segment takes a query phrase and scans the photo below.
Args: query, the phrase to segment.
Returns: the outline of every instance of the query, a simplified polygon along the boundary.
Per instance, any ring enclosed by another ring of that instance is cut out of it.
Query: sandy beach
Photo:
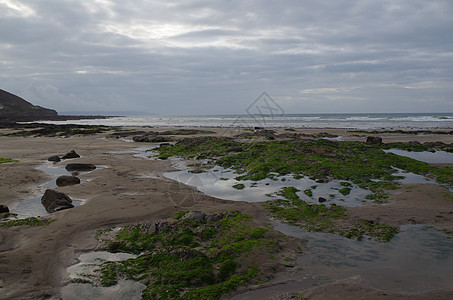
[[[258,203],[223,200],[205,195],[192,187],[180,184],[164,177],[161,173],[174,170],[171,161],[147,159],[139,155],[145,151],[137,148],[145,146],[151,147],[151,143],[136,143],[122,139],[106,139],[107,132],[91,136],[49,137],[22,137],[0,136],[0,157],[12,159],[18,162],[0,164],[0,184],[1,204],[11,207],[16,203],[32,197],[42,197],[42,191],[36,188],[52,178],[36,168],[46,163],[50,156],[64,154],[74,149],[81,157],[70,160],[71,163],[90,163],[102,168],[79,176],[83,184],[56,188],[74,199],[82,201],[83,205],[50,214],[55,221],[43,227],[17,226],[0,229],[0,299],[60,299],[62,287],[69,283],[66,268],[77,263],[77,256],[98,249],[99,244],[95,237],[96,231],[106,226],[116,226],[164,219],[183,209],[203,211],[208,214],[220,211],[235,210],[251,215],[259,224],[268,225],[270,221],[267,211]],[[453,202],[445,197],[446,190],[437,184],[425,184],[402,185],[396,190],[391,192],[388,202],[384,205],[373,204],[347,209],[347,214],[353,219],[379,220],[391,225],[424,224],[453,232]],[[370,288],[358,278],[346,278],[340,281],[304,289],[277,284],[250,287],[250,291],[236,295],[233,299],[292,299],[301,294],[307,299],[453,299],[453,290],[434,290],[416,294],[412,293],[399,294]],[[408,141],[453,143],[453,135],[437,134],[424,135],[380,134],[384,142]],[[350,132],[340,129],[297,129],[306,134],[326,132],[340,136],[347,140],[365,141],[367,134]],[[219,135],[229,135],[224,130],[212,128]],[[69,160],[55,163],[55,166],[65,166]],[[164,131],[170,128],[152,128],[156,131]],[[188,193],[195,194],[195,198],[187,198]],[[3,128],[2,133],[11,131]]]

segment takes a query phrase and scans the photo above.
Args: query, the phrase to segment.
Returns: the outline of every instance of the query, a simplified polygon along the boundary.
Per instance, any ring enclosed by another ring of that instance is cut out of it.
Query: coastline
[[[250,215],[261,224],[267,224],[269,220],[268,213],[257,203],[224,200],[207,196],[189,186],[178,184],[162,176],[163,172],[174,170],[170,161],[144,159],[136,156],[139,147],[152,145],[148,143],[134,143],[119,139],[105,139],[109,132],[89,136],[49,137],[22,137],[0,136],[0,157],[13,159],[19,162],[0,164],[0,174],[3,179],[0,188],[0,193],[5,196],[2,204],[11,205],[36,193],[36,187],[48,180],[49,176],[36,169],[51,156],[62,154],[74,149],[82,156],[73,161],[93,164],[105,167],[81,176],[84,184],[57,188],[61,191],[75,198],[84,200],[84,205],[51,214],[57,220],[44,227],[14,227],[0,229],[0,295],[0,299],[32,299],[46,297],[50,299],[59,299],[60,290],[69,280],[65,269],[75,263],[79,254],[95,250],[100,246],[95,238],[96,231],[104,226],[114,226],[167,218],[182,208],[213,213],[223,210],[238,210]],[[374,205],[348,209],[348,214],[355,219],[379,218],[393,225],[401,225],[410,222],[438,226],[453,231],[453,203],[439,196],[444,191],[431,183],[414,188],[404,186],[392,193],[387,205]],[[447,299],[453,297],[453,291],[430,291],[420,294],[399,294],[383,291],[377,291],[363,284],[359,278],[350,278],[339,282],[302,290],[295,288],[294,292],[273,284],[268,290],[259,288],[237,295],[234,299],[258,299],[260,290],[265,292],[268,299],[276,299],[280,296],[302,293],[308,299],[366,299],[386,299],[390,296],[399,299]],[[384,143],[396,141],[441,142],[453,144],[453,136],[444,134],[412,135],[384,133],[373,135],[382,137]],[[314,134],[325,132],[353,141],[364,141],[370,134],[350,132],[349,129],[296,129],[299,133]],[[233,136],[237,131],[220,128],[203,128],[214,132],[220,136]],[[188,193],[195,193],[196,201],[178,206]],[[144,129],[161,132],[181,128],[177,127],[160,127]],[[127,129],[143,130],[143,127],[128,127]],[[15,130],[1,129],[0,133],[11,132]],[[285,133],[285,129],[275,129],[280,133]],[[175,141],[186,136],[174,136]]]

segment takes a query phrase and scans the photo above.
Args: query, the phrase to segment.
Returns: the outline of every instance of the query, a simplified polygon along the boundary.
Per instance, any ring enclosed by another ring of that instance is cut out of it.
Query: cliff
[[[47,119],[58,116],[58,113],[54,110],[45,108],[38,106],[32,104],[20,97],[0,89],[0,121],[33,121],[43,119]]]

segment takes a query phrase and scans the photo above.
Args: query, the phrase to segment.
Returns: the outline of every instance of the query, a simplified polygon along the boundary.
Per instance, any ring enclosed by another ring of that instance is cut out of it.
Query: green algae
[[[9,158],[0,158],[0,164],[13,162],[17,162],[17,160],[7,159]]]
[[[244,189],[245,187],[245,185],[241,183],[239,183],[232,186],[232,187],[238,190]]]
[[[257,280],[262,276],[262,271],[254,257],[265,255],[270,260],[277,264],[274,259],[282,249],[280,242],[286,238],[272,230],[255,225],[250,216],[237,212],[227,211],[220,220],[213,222],[199,221],[183,218],[187,211],[182,211],[175,214],[172,219],[161,223],[156,230],[150,230],[146,224],[127,225],[113,236],[107,236],[113,232],[109,228],[98,231],[99,239],[103,241],[109,251],[118,251],[139,254],[137,258],[119,262],[106,262],[99,268],[100,284],[107,286],[115,285],[119,278],[138,280],[142,282],[147,286],[142,295],[142,299],[217,299]]]
[[[30,218],[21,219],[11,220],[0,222],[0,227],[9,228],[9,227],[20,226],[46,226],[56,220],[54,219],[47,219],[43,220],[35,217],[28,217]]]
[[[296,194],[288,193],[291,188],[285,187],[278,193],[286,198],[266,201],[263,205],[271,214],[275,218],[283,221],[287,223],[301,227],[309,231],[315,231],[339,234],[348,238],[362,239],[364,235],[370,236],[379,241],[384,242],[390,241],[398,232],[398,228],[390,225],[376,223],[372,221],[353,222],[349,225],[346,225],[348,218],[345,207],[335,205],[328,207],[322,204],[309,204],[299,198]]]
[[[293,140],[257,142],[252,143],[240,142],[230,138],[212,137],[185,139],[170,147],[163,147],[156,149],[160,153],[159,157],[164,159],[173,156],[201,159],[215,159],[215,163],[225,168],[231,168],[240,174],[236,179],[241,180],[249,179],[255,181],[290,174],[296,179],[305,176],[315,178],[321,182],[335,179],[350,183],[351,182],[374,193],[370,198],[380,202],[387,197],[386,191],[396,189],[399,184],[396,180],[402,178],[394,174],[398,171],[395,168],[436,179],[439,183],[453,185],[453,169],[438,167],[406,157],[384,152],[380,147],[387,148],[393,147],[395,143],[383,145],[370,145],[358,142],[303,139]],[[348,194],[350,186],[345,185],[342,191],[344,195]],[[409,147],[417,147],[421,145],[413,145]]]

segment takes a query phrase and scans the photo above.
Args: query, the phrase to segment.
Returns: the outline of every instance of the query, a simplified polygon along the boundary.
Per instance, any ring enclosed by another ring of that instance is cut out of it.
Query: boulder
[[[66,176],[64,175],[57,178],[56,181],[57,186],[66,186],[71,185],[80,184],[80,181],[81,182],[79,178],[74,176]]]
[[[61,160],[59,156],[55,155],[56,156],[52,156],[48,158],[48,161],[56,162],[60,162]]]
[[[95,170],[96,168],[96,166],[92,164],[82,163],[71,163],[73,164],[68,164],[65,169],[71,172],[72,171],[88,171]]]
[[[73,150],[69,152],[62,157],[62,159],[67,159],[78,158],[81,156],[79,155],[74,151],[76,150]]]
[[[326,198],[322,197],[319,197],[318,200],[319,203],[323,203],[327,201]]]
[[[381,137],[369,136],[368,136],[366,140],[366,143],[369,144],[382,144],[382,139]]]
[[[5,205],[0,205],[0,213],[7,213],[9,212],[9,208]]]
[[[198,211],[189,211],[181,218],[186,219],[191,219],[196,221],[200,221],[201,222],[205,220],[206,214],[202,212]]]
[[[72,203],[72,199],[71,199],[65,194],[51,189],[47,189],[41,199],[41,202],[47,211],[50,213],[66,209],[73,208],[74,206]]]

